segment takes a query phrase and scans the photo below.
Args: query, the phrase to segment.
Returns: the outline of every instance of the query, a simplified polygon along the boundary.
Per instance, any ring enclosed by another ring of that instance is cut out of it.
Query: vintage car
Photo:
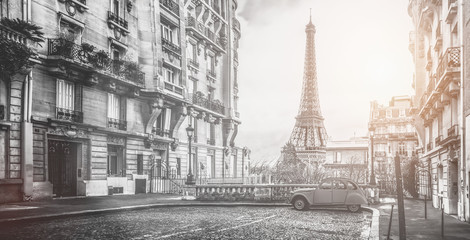
[[[322,181],[317,188],[301,189],[294,191],[290,199],[290,203],[293,204],[293,207],[298,210],[305,210],[314,206],[346,206],[349,211],[356,212],[360,210],[362,204],[367,204],[367,200],[364,192],[357,183],[349,179],[343,178],[327,178]]]

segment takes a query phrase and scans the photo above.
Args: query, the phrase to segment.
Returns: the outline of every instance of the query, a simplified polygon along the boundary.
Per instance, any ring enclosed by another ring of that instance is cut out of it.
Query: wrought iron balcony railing
[[[167,48],[169,50],[178,54],[179,56],[181,53],[181,47],[164,38],[162,38],[162,43],[163,47]]]
[[[113,22],[117,24],[123,28],[127,30],[128,28],[128,21],[120,17],[116,14],[110,11],[108,11],[108,20]]]
[[[217,75],[215,71],[213,70],[208,70],[207,72],[207,76],[212,77],[210,78],[216,79]]]
[[[186,27],[188,28],[192,28],[192,30],[195,34],[194,36],[198,38],[199,39],[204,40],[215,47],[215,49],[221,52],[225,52],[225,46],[221,43],[225,41],[218,41],[222,39],[222,37],[220,37],[216,36],[214,32],[208,28],[204,26],[204,24],[197,21],[194,17],[190,16],[189,15],[186,19]]]
[[[385,157],[386,156],[386,152],[384,151],[375,151],[375,157]]]
[[[167,130],[159,128],[153,127],[152,129],[152,133],[154,133],[156,135],[164,137],[165,136],[169,136],[169,132],[170,134],[169,130]]]
[[[5,118],[6,113],[5,110],[5,105],[0,105],[0,120],[4,120]]]
[[[179,16],[179,4],[171,0],[160,0],[160,4],[161,4],[166,8],[178,16]]]
[[[461,69],[454,69],[456,68],[460,68],[461,65],[460,60],[460,56],[461,52],[459,47],[453,47],[447,49],[444,55],[441,59],[436,71],[436,78],[437,76],[439,82],[444,75],[444,74],[448,72],[458,71]]]
[[[196,60],[190,59],[188,61],[191,66],[198,69],[199,68],[199,64]]]
[[[79,111],[76,111],[68,109],[57,107],[56,108],[56,118],[60,120],[64,120],[69,121],[80,123],[83,121],[83,113]]]
[[[214,42],[215,42],[215,36],[214,32],[209,29],[210,28],[205,28],[205,29],[204,33],[207,38]]]
[[[193,104],[200,106],[220,114],[225,114],[225,108],[221,102],[217,100],[211,100],[205,97],[201,92],[198,92],[194,94],[190,94],[190,100],[191,98]]]
[[[138,64],[134,62],[119,60],[112,60],[107,55],[103,55],[103,53],[93,51],[84,46],[84,44],[80,45],[74,43],[65,39],[60,38],[58,39],[48,39],[48,56],[59,56],[80,64],[84,64],[96,70],[99,70],[109,74],[118,79],[125,79],[133,83],[143,86],[145,85],[145,73],[139,70]]]
[[[121,130],[127,130],[127,121],[121,120],[120,119],[108,118],[108,127],[111,128],[115,128]]]

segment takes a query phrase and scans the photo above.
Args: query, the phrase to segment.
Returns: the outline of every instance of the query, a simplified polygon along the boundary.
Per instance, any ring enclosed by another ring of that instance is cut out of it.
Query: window
[[[81,43],[83,28],[73,23],[67,21],[63,19],[61,19],[59,26],[59,37],[74,43],[79,44]]]
[[[0,0],[0,18],[7,18],[9,17],[8,12],[8,0]]]
[[[193,94],[197,92],[197,81],[191,78],[188,78],[188,93]]]
[[[120,14],[120,5],[119,0],[112,0],[113,5],[112,8],[113,13],[117,16],[121,15]]]
[[[162,22],[161,25],[161,32],[163,40],[165,40],[175,45],[179,46],[179,39],[178,28],[176,27],[165,24],[165,22]]]
[[[215,70],[215,60],[214,56],[210,55],[208,55],[207,66],[208,71],[214,72]]]
[[[1,79],[0,80],[0,120],[5,120],[7,117],[7,106],[9,106],[8,103],[7,98],[8,100],[7,93],[7,87],[5,82]]]
[[[167,108],[164,109],[163,108],[160,115],[159,115],[154,123],[152,131],[157,135],[162,136],[168,136],[169,132],[169,128],[171,120],[171,109]]]
[[[143,173],[143,156],[142,154],[138,154],[137,157],[137,173],[138,175],[142,175]]]
[[[169,83],[175,84],[175,76],[173,70],[167,69],[169,68],[164,68],[164,80],[167,82],[171,82]]]
[[[7,163],[8,165],[6,149],[7,139],[7,131],[1,130],[0,131],[0,179],[8,178],[7,177]]]
[[[211,123],[207,122],[206,127],[206,132],[207,144],[214,145],[215,145],[215,127],[213,123]]]
[[[403,142],[400,142],[398,145],[398,151],[400,155],[402,155],[406,154],[406,150],[405,145]]]
[[[196,46],[191,43],[190,42],[187,46],[187,53],[188,59],[190,59],[190,61],[198,62],[196,61],[197,57],[197,51]]]
[[[110,118],[118,120],[120,119],[120,99],[118,95],[110,93],[108,93],[108,118]]]
[[[391,118],[392,117],[392,113],[391,109],[387,109],[386,112],[386,118]]]
[[[75,103],[74,99],[75,87],[73,83],[63,80],[57,80],[56,93],[56,105],[58,108],[70,110],[74,110],[74,103]]]
[[[214,100],[214,93],[215,89],[211,87],[208,87],[208,96],[207,96],[210,101]]]
[[[126,130],[127,126],[126,117],[126,98],[120,96],[112,93],[108,93],[108,114],[107,112],[108,120],[108,127],[116,128],[122,130]]]
[[[108,172],[108,176],[125,176],[125,168],[123,156],[123,148],[122,146],[112,145],[108,145],[108,156],[107,163],[108,167],[107,168]]]
[[[177,160],[176,164],[176,168],[178,179],[181,175],[181,158],[177,158],[176,160]]]
[[[399,113],[399,117],[405,117],[406,115],[405,109],[400,109]]]

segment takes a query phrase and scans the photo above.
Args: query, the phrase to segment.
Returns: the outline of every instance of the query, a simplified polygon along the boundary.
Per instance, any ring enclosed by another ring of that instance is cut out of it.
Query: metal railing
[[[166,81],[164,81],[164,89],[178,94],[181,95],[183,95],[183,89],[182,87]]]
[[[234,17],[233,19],[232,17],[233,23],[233,28],[239,32],[240,32],[241,28],[240,27],[240,22]]]
[[[215,79],[217,76],[216,72],[213,70],[208,70],[207,72],[207,76],[211,77],[211,78]]]
[[[108,127],[111,128],[115,128],[121,130],[127,130],[127,121],[121,120],[120,119],[108,118]]]
[[[427,151],[431,151],[433,147],[433,143],[431,142],[430,141],[427,145]]]
[[[207,139],[207,144],[211,145],[215,145],[215,139]]]
[[[438,146],[440,142],[441,142],[443,138],[442,139],[442,135],[439,135],[439,136],[435,138],[435,146]]]
[[[127,30],[128,28],[128,21],[120,17],[116,14],[110,11],[108,11],[108,20],[113,22],[117,24]]]
[[[181,47],[162,37],[162,46],[168,49],[173,52],[177,53],[179,56],[181,53]]]
[[[170,132],[169,131],[169,130],[153,127],[152,129],[152,133],[153,133],[156,135],[164,137],[162,136],[168,136]]]
[[[195,68],[199,68],[199,64],[196,60],[190,59],[188,61],[191,66]]]
[[[56,118],[60,120],[64,120],[69,121],[80,123],[83,121],[83,113],[79,111],[76,111],[68,109],[57,107],[56,108]],[[0,115],[0,119],[2,119],[1,117]]]
[[[223,114],[225,113],[225,108],[221,102],[217,100],[211,100],[205,97],[201,92],[198,92],[194,94],[190,94],[190,100],[191,98],[193,104],[200,106],[218,113]]]
[[[171,11],[178,16],[179,16],[179,4],[171,0],[160,0],[160,4],[161,4],[166,8]]]
[[[457,68],[461,66],[460,60],[460,56],[461,52],[459,47],[453,47],[447,49],[444,55],[440,60],[439,64],[436,70],[436,76],[439,82],[441,78],[442,78],[444,74],[454,70],[451,68]]]
[[[124,78],[129,81],[141,85],[145,85],[145,73],[139,70],[139,65],[135,62],[119,60],[112,60],[105,53],[97,52],[87,49],[84,44],[80,45],[62,38],[56,39],[48,39],[48,56],[60,56],[71,60],[72,61],[83,64],[89,64],[94,68],[116,76],[116,78]]]
[[[459,132],[458,134],[458,125],[456,125],[458,124],[454,125],[448,129],[448,137],[458,136]]]

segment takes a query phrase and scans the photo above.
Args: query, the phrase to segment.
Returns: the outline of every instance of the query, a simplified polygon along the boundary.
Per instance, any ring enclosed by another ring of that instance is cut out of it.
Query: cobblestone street
[[[370,212],[351,213],[342,209],[312,210],[300,212],[288,207],[269,208],[265,207],[176,207],[174,208],[159,208],[75,217],[64,219],[18,223],[11,225],[0,226],[0,239],[292,239],[365,239],[369,231],[370,219]]]

